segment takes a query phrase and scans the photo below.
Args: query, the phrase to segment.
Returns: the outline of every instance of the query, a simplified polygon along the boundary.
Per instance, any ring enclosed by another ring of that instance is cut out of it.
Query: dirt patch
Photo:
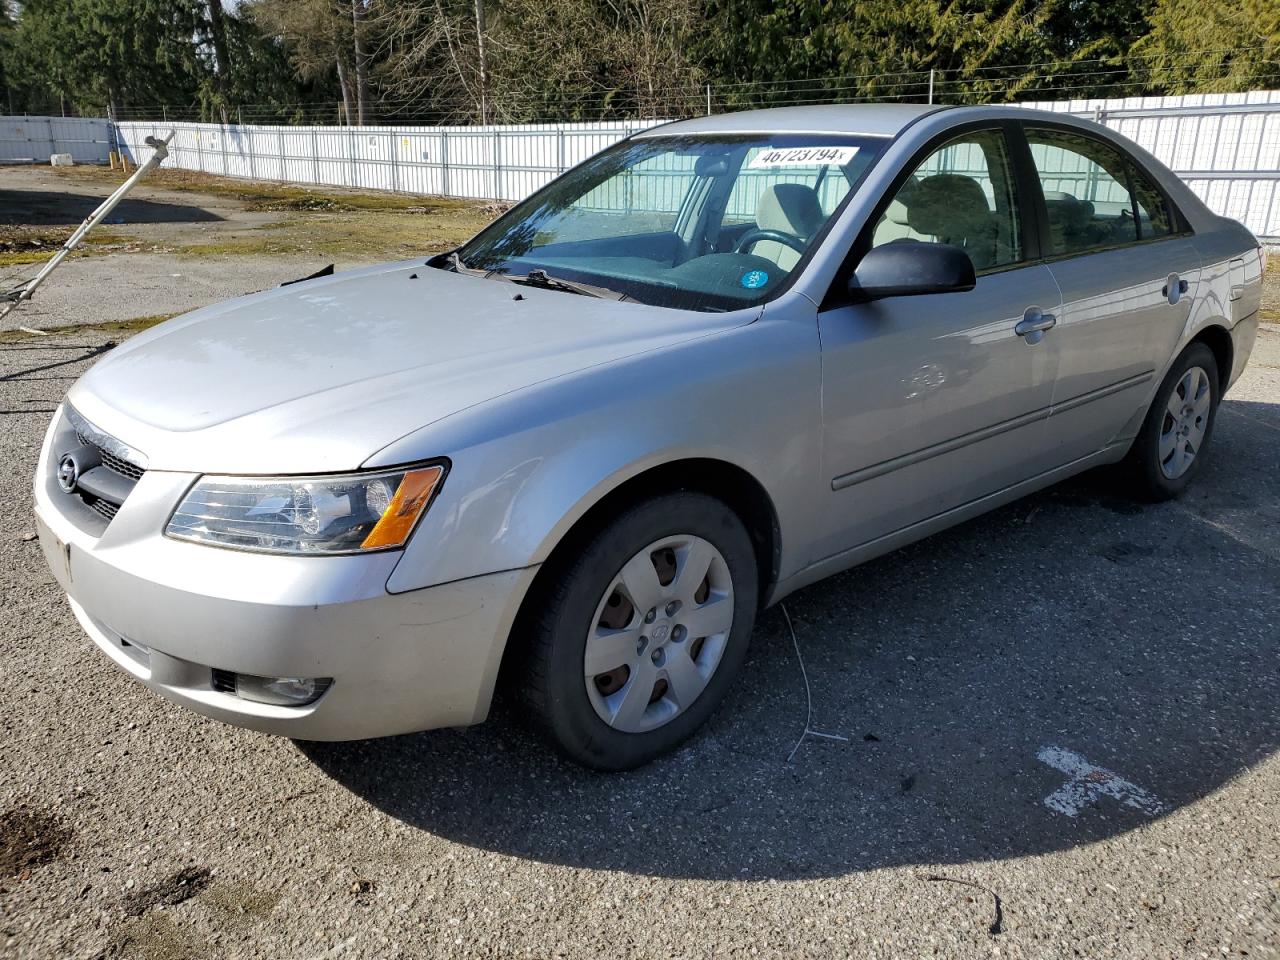
[[[281,894],[276,891],[262,891],[246,884],[228,883],[215,883],[201,899],[219,921],[226,925],[247,925],[264,919],[270,915],[281,898]]]
[[[94,960],[189,960],[197,955],[196,945],[191,935],[177,925],[172,918],[162,913],[156,913],[127,922],[114,934],[105,949],[96,956]]]
[[[12,878],[25,879],[33,868],[57,859],[73,833],[55,817],[24,807],[18,807],[0,815],[0,878]]]
[[[78,324],[72,327],[62,329],[79,333],[121,333],[123,339],[170,319],[179,314],[160,314],[135,318],[125,321],[105,321],[97,323]],[[18,329],[0,331],[0,344],[27,341],[38,341],[42,339],[39,334],[30,334]]]
[[[1268,257],[1268,268],[1264,270],[1260,317],[1263,322],[1280,323],[1280,248],[1271,248]]]
[[[122,906],[126,914],[137,917],[157,907],[177,905],[190,899],[208,887],[211,882],[211,871],[207,868],[186,867],[176,872],[156,885],[125,896]]]

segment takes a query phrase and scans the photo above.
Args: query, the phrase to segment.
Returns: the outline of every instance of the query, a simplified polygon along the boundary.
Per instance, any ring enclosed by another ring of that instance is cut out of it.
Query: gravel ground
[[[0,955],[17,958],[429,957],[990,956],[1040,958],[1277,957],[1280,947],[1280,463],[1280,330],[1265,328],[1248,374],[1221,409],[1212,460],[1181,503],[1141,507],[1112,495],[1108,475],[1079,478],[800,593],[787,601],[812,682],[814,727],[849,740],[810,739],[786,762],[805,719],[805,693],[791,638],[777,609],[762,617],[743,679],[710,728],[677,755],[625,776],[592,775],[555,759],[505,707],[483,727],[340,745],[300,744],[223,726],[173,707],[117,672],[80,632],[31,541],[28,485],[41,432],[66,387],[107,345],[100,333],[0,344],[0,725]],[[1069,776],[1037,757],[1047,746],[1073,752],[1133,783],[1133,805],[1102,796],[1069,817],[1045,804]]]
[[[1117,496],[1106,473],[1079,478],[795,595],[786,602],[811,679],[815,728],[849,740],[809,738],[787,762],[805,721],[805,689],[791,635],[778,609],[761,618],[743,680],[709,729],[678,754],[627,776],[594,776],[557,760],[504,705],[484,727],[341,745],[301,744],[220,726],[154,697],[110,666],[80,632],[32,542],[28,486],[43,427],[70,382],[111,345],[106,333],[67,330],[50,339],[0,343],[0,958],[220,958],[724,956],[1280,957],[1280,328],[1265,327],[1248,373],[1221,409],[1211,462],[1181,503],[1141,507]],[[171,313],[271,285],[322,265],[302,257],[181,257],[141,252],[69,261],[20,317],[41,326]],[[271,226],[275,214],[249,213],[234,201],[144,187],[122,214],[139,236],[180,247]],[[3,171],[0,223],[75,224],[99,196],[42,170]],[[1060,768],[1080,761],[1114,771],[1075,781]],[[1069,807],[1100,784],[1121,794]]]

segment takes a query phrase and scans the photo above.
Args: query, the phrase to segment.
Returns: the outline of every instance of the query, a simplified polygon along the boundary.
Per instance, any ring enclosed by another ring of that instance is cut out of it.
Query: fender
[[[621,484],[654,467],[689,458],[721,460],[754,476],[774,502],[780,529],[797,533],[793,542],[807,542],[819,498],[820,368],[816,325],[799,318],[813,315],[812,305],[796,297],[806,308],[797,315],[782,309],[756,322],[535,385],[445,418],[383,449],[365,464],[370,467],[443,456],[453,463],[440,494],[407,547],[388,583],[388,591],[398,592],[543,562],[575,522]],[[808,557],[784,554],[780,561],[782,575],[803,565]],[[754,417],[742,416],[744,404],[754,409]]]

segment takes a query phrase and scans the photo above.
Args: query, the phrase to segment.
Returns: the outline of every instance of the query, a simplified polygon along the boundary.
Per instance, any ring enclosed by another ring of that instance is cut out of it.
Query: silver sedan
[[[1247,363],[1257,328],[1263,253],[1240,224],[1212,214],[1175,176],[1132,143],[1083,120],[1004,107],[843,106],[729,114],[656,127],[617,144],[556,179],[451,254],[310,279],[175,318],[116,349],[73,386],[49,427],[34,485],[42,549],[85,631],[111,660],[159,694],[223,721],[302,739],[355,739],[483,721],[500,674],[523,694],[530,715],[568,757],[605,770],[640,765],[690,737],[719,705],[743,662],[756,613],[800,587],[1092,467],[1115,464],[1115,480],[1143,498],[1174,498],[1193,480],[1211,442],[1216,406]]]

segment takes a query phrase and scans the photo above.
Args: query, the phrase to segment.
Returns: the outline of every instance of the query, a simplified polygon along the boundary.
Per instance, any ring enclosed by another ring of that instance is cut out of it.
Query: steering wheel
[[[805,253],[807,248],[806,241],[802,238],[779,230],[755,228],[748,231],[744,234],[735,247],[735,253],[748,253],[751,247],[755,244],[762,241],[774,241],[782,244],[801,254]]]

